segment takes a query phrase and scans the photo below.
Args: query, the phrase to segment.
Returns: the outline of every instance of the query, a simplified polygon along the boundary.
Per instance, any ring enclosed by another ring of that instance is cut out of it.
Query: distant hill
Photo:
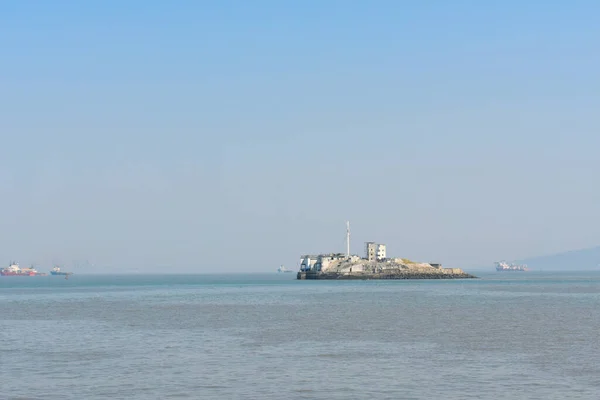
[[[536,257],[520,260],[515,262],[527,264],[531,270],[589,270],[593,269],[598,270],[600,269],[600,246],[592,248],[569,251],[552,255]]]

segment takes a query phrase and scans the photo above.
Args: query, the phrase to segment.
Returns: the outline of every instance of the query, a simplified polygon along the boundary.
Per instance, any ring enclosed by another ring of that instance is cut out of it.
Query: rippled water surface
[[[60,277],[0,277],[0,399],[442,399],[599,399],[600,387],[600,273],[530,273],[485,273],[479,280],[419,281],[312,282],[294,280],[296,274],[200,276],[72,276],[68,281]]]

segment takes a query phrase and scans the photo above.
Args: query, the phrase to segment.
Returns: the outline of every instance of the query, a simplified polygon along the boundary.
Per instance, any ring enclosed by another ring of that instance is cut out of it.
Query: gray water
[[[600,395],[600,273],[528,273],[487,273],[477,280],[421,281],[312,282],[294,280],[295,274],[206,276],[72,276],[69,280],[59,277],[0,277],[0,399],[422,399],[598,399]]]

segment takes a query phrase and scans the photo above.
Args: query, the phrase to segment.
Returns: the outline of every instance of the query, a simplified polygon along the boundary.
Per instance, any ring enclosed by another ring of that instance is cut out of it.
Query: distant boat
[[[73,273],[71,272],[67,272],[61,271],[61,268],[57,266],[53,267],[51,271],[50,270],[51,275],[69,275]]]
[[[293,271],[286,268],[282,265],[278,268],[278,272],[281,273],[286,273],[293,272]]]
[[[496,271],[527,271],[529,270],[526,265],[520,265],[516,264],[508,263],[504,261],[499,261],[501,262],[496,262]]]
[[[29,268],[20,268],[18,262],[11,262],[9,266],[5,268],[0,269],[0,276],[44,276],[47,274],[40,273],[32,266]]]

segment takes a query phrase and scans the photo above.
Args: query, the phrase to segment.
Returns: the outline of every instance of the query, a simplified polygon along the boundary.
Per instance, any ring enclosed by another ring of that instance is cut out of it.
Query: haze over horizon
[[[124,270],[155,271],[165,266],[177,272],[272,272],[281,264],[294,268],[301,253],[344,252],[345,220],[351,221],[353,253],[363,254],[363,241],[386,242],[389,255],[465,268],[487,266],[500,259],[514,260],[600,246],[600,190],[594,177],[600,169],[599,101],[600,42],[599,3],[588,1],[523,3],[512,0],[499,3],[423,1],[410,4],[392,1],[214,2],[106,1],[81,4],[60,1],[44,3],[25,0],[1,2],[0,127],[0,266],[14,259],[43,266],[89,259],[91,272]]]

